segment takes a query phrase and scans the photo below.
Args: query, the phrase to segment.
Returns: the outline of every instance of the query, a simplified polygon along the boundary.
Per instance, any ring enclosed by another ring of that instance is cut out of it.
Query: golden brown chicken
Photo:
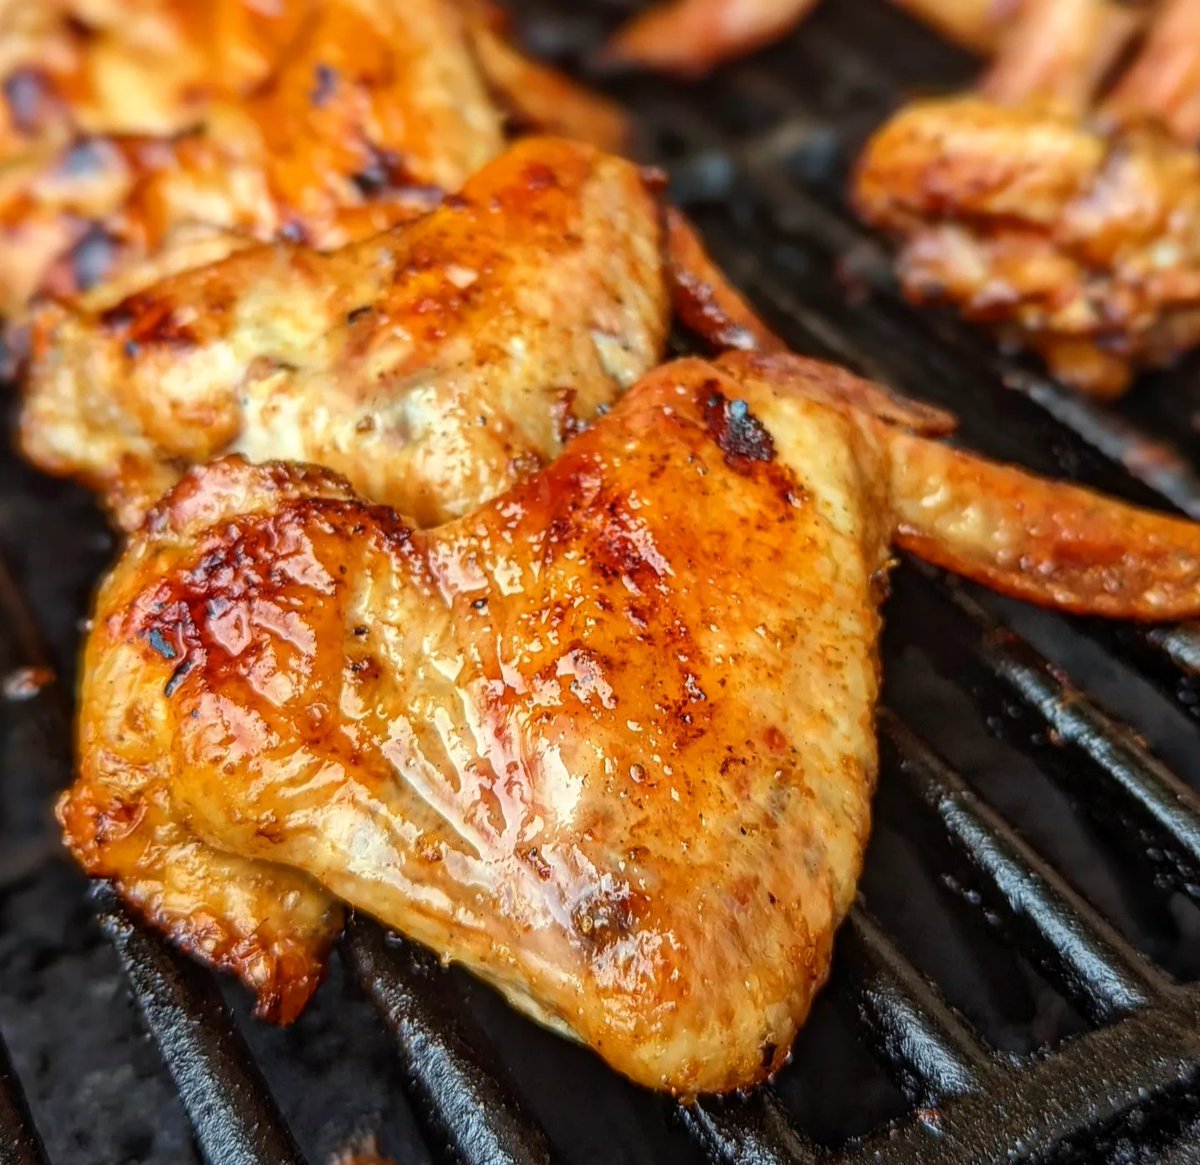
[[[1057,378],[1098,396],[1118,396],[1140,368],[1165,366],[1200,341],[1200,160],[1194,148],[1200,125],[1188,78],[1200,75],[1200,7],[1191,0],[1169,0],[1159,11],[1139,54],[1106,100],[1101,93],[1107,68],[1138,27],[1136,18],[1098,0],[1037,0],[982,88],[985,96],[915,102],[897,115],[868,143],[854,182],[853,199],[864,219],[900,238],[899,272],[905,291],[916,302],[953,303],[970,319],[994,326],[1005,340],[1039,352]]]
[[[549,138],[524,140],[482,171],[451,201],[414,223],[327,255],[285,244],[246,249],[222,262],[163,280],[100,312],[54,304],[35,316],[20,429],[21,448],[41,469],[78,478],[101,494],[119,524],[130,529],[187,465],[236,450],[256,461],[282,458],[316,462],[342,473],[368,498],[397,506],[426,525],[465,512],[558,452],[564,440],[662,358],[673,299],[684,323],[718,347],[779,347],[722,277],[683,218],[660,203],[661,178],[589,146]]]
[[[0,312],[12,317],[38,292],[67,297],[111,281],[101,292],[109,302],[159,276],[208,262],[252,240],[283,238],[326,249],[360,239],[422,212],[444,191],[454,190],[502,149],[502,118],[487,87],[526,124],[540,123],[617,150],[627,134],[618,110],[515,51],[502,37],[489,11],[475,0],[294,0],[268,5],[239,0],[194,4],[173,0],[60,0],[45,4],[9,3],[0,8],[0,78],[7,103],[0,103]]]
[[[537,1020],[585,1042],[632,1080],[685,1095],[748,1086],[777,1070],[828,971],[833,933],[855,894],[875,777],[878,613],[892,542],[1021,597],[1097,614],[1168,619],[1200,612],[1200,528],[983,462],[916,434],[947,427],[945,415],[895,400],[843,371],[800,358],[731,354],[714,363],[690,359],[656,369],[548,466],[468,516],[428,533],[386,507],[369,505],[326,471],[229,459],[189,472],[136,533],[99,595],[83,669],[78,780],[58,806],[70,847],[90,873],[108,878],[154,924],[213,965],[237,971],[257,992],[262,1012],[289,1020],[312,990],[337,923],[335,899],[350,903],[472,969]]]
[[[147,259],[153,275],[191,265],[232,249],[239,238],[290,238],[326,248],[369,235],[428,205],[436,189],[454,189],[502,148],[500,119],[486,94],[455,5],[444,0],[297,0],[270,7],[237,0],[195,5],[172,0],[142,0],[134,5],[101,3],[10,4],[1,15],[14,27],[2,58],[8,117],[0,143],[5,164],[0,196],[0,312],[11,315],[39,290],[61,295],[82,291]]]
[[[453,201],[411,224],[327,255],[285,244],[247,249],[221,263],[167,279],[100,313],[50,307],[35,322],[20,435],[24,452],[44,470],[78,477],[102,494],[121,525],[132,527],[188,464],[236,450],[255,460],[279,458],[317,462],[345,474],[361,493],[430,523],[467,511],[558,451],[563,440],[660,359],[669,325],[663,214],[657,191],[636,166],[589,147],[555,139],[526,139],[477,174]]]
[[[1105,131],[1084,126],[1074,114],[1037,105],[1010,109],[978,98],[967,97],[912,103],[875,136],[860,162],[852,195],[863,218],[903,240],[897,268],[907,295],[919,303],[953,303],[968,318],[995,326],[1004,338],[1039,352],[1057,378],[1094,394],[1111,397],[1125,390],[1138,367],[1166,365],[1200,340],[1200,158],[1152,126]]]
[[[818,0],[664,0],[627,22],[604,48],[603,59],[608,64],[649,68],[685,77],[701,77],[726,61],[743,56],[776,41],[802,21],[817,4]],[[985,54],[994,51],[1024,0],[893,0],[896,4],[970,50]]]

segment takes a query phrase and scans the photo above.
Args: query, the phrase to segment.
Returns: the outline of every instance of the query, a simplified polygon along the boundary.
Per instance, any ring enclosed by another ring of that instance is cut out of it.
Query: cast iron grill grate
[[[341,946],[344,971],[385,1022],[395,1076],[381,1076],[366,1049],[350,1065],[386,1097],[406,1095],[421,1133],[400,1159],[508,1163],[720,1160],[745,1165],[821,1162],[1200,1161],[1200,782],[1200,641],[1192,631],[1117,628],[1029,613],[907,562],[889,610],[878,823],[859,902],[840,935],[833,979],[779,1082],[745,1097],[681,1108],[613,1081],[586,1056],[532,1030],[421,952],[356,919]],[[649,155],[660,161],[722,264],[798,350],[838,360],[961,414],[963,441],[990,454],[1200,517],[1200,440],[1190,418],[1198,402],[1186,370],[1158,378],[1116,409],[1097,410],[1004,356],[947,317],[910,310],[895,292],[882,245],[855,222],[840,200],[847,168],[867,132],[910,90],[966,81],[967,62],[877,0],[829,0],[800,36],[699,89],[642,79],[613,86],[638,112]],[[80,881],[62,870],[45,806],[69,773],[64,683],[0,708],[0,1023],[13,1055],[0,1043],[0,1165],[95,1160],[204,1160],[221,1165],[299,1165],[329,1152],[311,1110],[336,1103],[313,1080],[283,1075],[217,983],[136,925],[108,892],[93,895],[98,918],[195,1139],[178,1152],[127,1134],[110,1153],[73,1127],[56,1080],[71,1075],[69,1036],[47,1043],[35,1029],[54,1025],[56,951],[81,915],[40,928],[25,904],[77,900]],[[6,675],[44,662],[32,628],[39,622],[65,678],[88,586],[108,551],[96,518],[70,490],[39,482],[10,457],[1,464],[0,544],[13,569],[0,582],[0,667]],[[539,46],[568,58],[593,46],[619,5],[518,4]],[[121,1123],[146,1097],[134,1092],[88,1119]],[[81,956],[59,986],[87,973]],[[362,1001],[324,1001],[337,1015]],[[148,1119],[180,1122],[167,1105]],[[158,1061],[143,1072],[161,1085]]]

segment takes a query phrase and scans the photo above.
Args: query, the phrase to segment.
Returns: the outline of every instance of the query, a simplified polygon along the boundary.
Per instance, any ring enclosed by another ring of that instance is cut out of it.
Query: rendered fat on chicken
[[[1200,340],[1200,120],[1200,7],[1190,0],[1162,3],[1131,66],[1108,94],[1098,93],[1110,67],[1141,24],[1139,12],[1100,0],[1032,0],[1025,23],[981,86],[981,95],[919,101],[907,106],[875,135],[860,160],[851,195],[863,218],[901,240],[898,271],[907,295],[917,302],[951,303],[970,319],[992,326],[1004,340],[1035,350],[1061,380],[1093,394],[1112,397],[1124,391],[1139,368],[1168,365]]]
[[[501,106],[527,123],[617,149],[625,137],[624,118],[614,107],[513,50],[479,0],[286,0],[266,5],[240,0],[196,4],[172,0],[60,0],[0,4],[0,160],[0,313],[13,317],[38,293],[108,302],[160,276],[211,261],[256,239],[287,238],[326,250],[359,239],[427,210],[442,191],[454,191],[503,148]]]
[[[662,352],[670,317],[665,216],[655,183],[634,165],[586,146],[556,139],[526,139],[478,173],[453,200],[415,222],[327,255],[284,244],[247,249],[224,261],[156,284],[102,312],[51,306],[35,319],[21,428],[21,448],[42,469],[77,476],[101,494],[121,524],[132,527],[188,464],[239,451],[253,460],[288,459],[315,462],[345,474],[360,492],[428,524],[468,511],[559,451],[565,438],[657,362]]]
[[[110,879],[147,919],[210,964],[239,972],[271,1017],[292,1019],[314,987],[345,901],[471,969],[536,1020],[585,1043],[635,1082],[684,1095],[746,1087],[778,1070],[828,971],[833,934],[856,892],[876,771],[879,612],[892,542],[1015,595],[1084,612],[1169,620],[1200,611],[1200,529],[950,450],[918,432],[945,430],[947,416],[896,400],[839,369],[792,357],[735,354],[660,366],[542,470],[467,516],[432,531],[356,496],[344,481],[319,469],[228,460],[190,471],[138,530],[99,595],[84,660],[76,783],[58,805],[69,846],[90,874]]]

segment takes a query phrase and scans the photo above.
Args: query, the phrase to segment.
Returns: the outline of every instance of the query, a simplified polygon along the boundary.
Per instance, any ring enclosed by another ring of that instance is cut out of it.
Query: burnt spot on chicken
[[[637,896],[627,883],[613,885],[610,878],[606,877],[571,910],[571,923],[576,934],[592,952],[601,951],[634,934],[639,914]]]
[[[551,417],[559,442],[565,445],[571,439],[586,430],[588,423],[575,414],[574,409],[577,393],[576,388],[564,388],[557,391],[554,403],[551,407]]]
[[[160,299],[150,294],[130,296],[100,316],[102,326],[115,333],[124,335],[126,356],[135,357],[143,346],[154,345],[185,347],[195,344],[198,339],[193,329],[181,321],[172,304],[166,299]]]
[[[749,462],[771,462],[775,456],[775,445],[770,433],[751,412],[746,401],[740,399],[730,400],[717,388],[717,383],[714,379],[702,386],[701,391],[704,395],[703,413],[707,432],[722,451],[729,466],[737,470],[744,470]]]
[[[351,181],[361,197],[366,201],[376,201],[401,191],[407,191],[419,186],[400,155],[392,150],[380,147],[369,141],[363,143],[367,161],[363,167],[351,176]]]
[[[9,111],[13,127],[23,136],[32,137],[43,129],[58,106],[58,99],[46,74],[32,66],[23,66],[10,73],[3,82],[3,95]]]
[[[120,254],[120,242],[99,223],[89,224],[79,239],[66,255],[61,258],[47,274],[45,284],[47,290],[55,294],[65,290],[88,291],[95,287],[107,277],[114,267]]]
[[[331,66],[322,63],[315,66],[313,87],[310,93],[310,103],[319,108],[327,104],[335,94],[338,84],[339,76],[337,70]]]
[[[289,219],[280,226],[279,235],[282,240],[297,245],[306,245],[309,241],[309,234],[303,223],[295,219]]]

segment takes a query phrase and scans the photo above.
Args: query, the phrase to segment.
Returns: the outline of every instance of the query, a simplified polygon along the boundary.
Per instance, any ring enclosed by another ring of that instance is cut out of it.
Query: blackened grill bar
[[[1163,1149],[1162,1162],[1190,1161],[1200,1132],[1195,1087],[1200,1064],[1200,987],[1172,982],[1014,826],[901,717],[884,709],[880,718],[884,781],[900,828],[920,818],[973,873],[990,920],[1092,1027],[1035,1057],[997,1053],[904,953],[886,918],[858,903],[840,934],[831,991],[850,1004],[855,1037],[899,1085],[910,1106],[908,1115],[827,1149],[796,1122],[780,1088],[673,1109],[683,1130],[713,1159],[743,1165],[962,1165],[1030,1158],[1101,1160],[1107,1143],[1152,1126],[1178,1130],[1178,1151]],[[1058,458],[1098,484],[1143,501],[1159,498],[1200,517],[1200,479],[1163,425],[1152,430],[1072,396],[942,316],[910,309],[898,296],[882,242],[863,229],[839,200],[845,160],[915,76],[953,56],[876,0],[827,2],[808,29],[765,59],[733,67],[703,89],[683,91],[659,81],[622,82],[620,88],[703,228],[715,255],[798,349],[844,362],[962,414],[965,441],[1005,458],[1037,457],[1053,473]],[[1100,818],[1120,823],[1105,860],[1153,859],[1155,876],[1187,895],[1200,896],[1200,798],[1123,724],[1107,714],[962,588],[907,562],[897,583],[896,621],[922,650],[939,659],[994,733]],[[375,924],[356,919],[342,944],[345,961],[393,1034],[403,1075],[435,1160],[540,1165],[563,1159],[507,1081],[505,1045],[488,1046],[433,956],[387,939]],[[145,1023],[180,1093],[202,1155],[223,1165],[299,1165],[305,1158],[211,978],[139,927],[111,895],[100,891],[98,911]],[[1104,628],[1080,621],[1075,625],[1191,713],[1200,656],[1195,630]],[[0,1165],[44,1161],[20,1085],[0,1049]],[[9,603],[0,632],[4,665],[40,664],[27,616]],[[620,7],[598,2],[564,15],[561,4],[513,5],[567,34],[573,20],[590,34]],[[58,715],[37,699],[8,706],[9,721]],[[37,874],[36,862],[0,882],[0,896]],[[846,295],[845,274],[866,284],[867,299]],[[592,1127],[595,1146],[607,1146],[611,1129]],[[902,606],[925,612],[926,621],[900,615]],[[14,586],[0,571],[0,599]],[[926,941],[938,942],[935,917]]]
[[[137,924],[111,889],[102,886],[97,892],[101,927],[114,945],[137,1004],[179,1092],[203,1156],[210,1165],[306,1165],[212,979]]]
[[[35,1128],[20,1084],[17,1079],[4,1043],[0,1039],[0,1165],[45,1165],[46,1157],[40,1138]]]
[[[389,940],[378,924],[357,918],[352,921],[341,948],[363,988],[394,1035],[400,1060],[430,1139],[463,1165],[548,1165],[551,1159],[544,1135],[508,1087],[500,1060],[488,1046],[486,1036],[468,1019],[436,957],[410,943]]]

